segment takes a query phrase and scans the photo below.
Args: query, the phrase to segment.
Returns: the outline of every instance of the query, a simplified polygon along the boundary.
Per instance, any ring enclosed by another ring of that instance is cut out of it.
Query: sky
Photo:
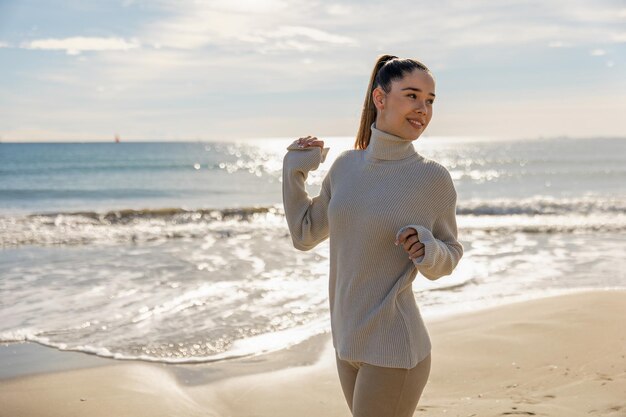
[[[576,137],[626,137],[626,0],[556,0],[526,1],[500,0],[381,1],[257,0],[200,1],[192,0],[0,0],[0,141],[111,141],[117,133],[124,140],[219,140],[223,139],[316,136],[354,136],[358,129],[360,113],[372,68],[377,56],[384,53],[415,58],[426,64],[435,75],[437,99],[426,136],[503,138]]]

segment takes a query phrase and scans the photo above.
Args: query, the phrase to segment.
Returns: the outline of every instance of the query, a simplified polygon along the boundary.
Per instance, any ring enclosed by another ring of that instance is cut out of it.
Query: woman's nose
[[[421,101],[422,100],[417,100],[414,109],[414,111],[420,113],[425,113],[426,111],[426,107],[425,102]]]

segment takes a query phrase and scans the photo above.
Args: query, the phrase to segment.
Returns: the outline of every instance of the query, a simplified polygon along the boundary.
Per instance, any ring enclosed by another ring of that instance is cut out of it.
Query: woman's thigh
[[[368,364],[361,364],[358,370],[354,384],[351,409],[354,417],[409,417],[413,415],[430,373],[431,359],[430,355],[411,369],[380,367]]]
[[[352,407],[354,391],[356,381],[360,363],[356,363],[342,360],[336,355],[336,359],[339,379],[340,379],[340,382],[344,396],[351,411],[352,411]]]

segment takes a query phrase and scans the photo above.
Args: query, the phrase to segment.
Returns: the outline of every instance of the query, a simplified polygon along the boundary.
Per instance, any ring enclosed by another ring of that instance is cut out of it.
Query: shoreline
[[[36,342],[27,341],[0,344],[0,384],[15,379],[50,374],[104,367],[126,366],[131,364],[161,367],[176,375],[184,376],[183,383],[188,380],[208,382],[222,378],[268,372],[291,367],[312,365],[319,360],[323,345],[330,340],[330,334],[324,333],[312,337],[287,348],[267,353],[211,362],[187,363],[169,363],[136,359],[119,359],[99,356],[92,353],[68,350],[62,350]]]
[[[499,416],[504,415],[595,416],[620,417],[626,414],[626,303],[626,290],[595,290],[513,303],[426,323],[433,342],[433,362],[430,378],[415,415],[442,416]],[[279,352],[211,364],[176,365],[108,359],[75,352],[56,352],[61,355],[90,356],[100,363],[85,363],[73,369],[50,371],[0,380],[0,416],[57,416],[88,415],[92,417],[116,415],[151,416],[181,415],[196,416],[349,416],[336,374],[330,334],[323,334]],[[37,350],[54,348],[39,347],[29,354],[42,355]]]
[[[298,365],[301,361],[295,358],[307,352],[310,362],[315,355],[311,350],[316,350],[319,356],[321,348],[316,348],[319,339],[330,339],[330,332],[314,335],[302,341],[295,343],[288,347],[257,354],[235,356],[225,359],[183,362],[172,362],[134,358],[115,358],[84,351],[60,348],[35,341],[0,342],[0,381],[17,377],[103,366],[112,366],[133,363],[142,363],[173,368],[212,367],[220,369],[220,373],[228,373],[227,369],[243,367],[241,374],[245,373],[243,369],[251,363],[259,364],[267,362],[267,364],[291,366],[291,362]],[[568,290],[557,289],[544,293],[542,297],[512,296],[502,298],[500,302],[489,304],[476,311],[452,310],[446,313],[429,314],[421,311],[427,326],[434,325],[471,314],[476,314],[522,303],[563,296],[593,292],[626,291],[626,288],[605,287],[607,288],[579,288]],[[264,367],[258,372],[264,372]]]

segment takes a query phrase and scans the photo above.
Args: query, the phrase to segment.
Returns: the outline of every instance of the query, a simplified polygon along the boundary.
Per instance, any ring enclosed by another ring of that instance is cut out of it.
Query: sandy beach
[[[591,416],[626,417],[626,290],[597,290],[517,303],[427,323],[433,343],[431,376],[415,415],[420,416]],[[56,416],[279,416],[351,416],[341,393],[335,369],[332,346],[328,335],[322,335],[284,351],[253,358],[244,358],[221,363],[193,365],[168,365],[128,361],[113,361],[70,352],[41,353],[52,349],[25,344],[5,346],[0,365],[0,417]],[[16,363],[31,364],[27,372],[21,372]],[[63,361],[62,370],[49,362]]]

